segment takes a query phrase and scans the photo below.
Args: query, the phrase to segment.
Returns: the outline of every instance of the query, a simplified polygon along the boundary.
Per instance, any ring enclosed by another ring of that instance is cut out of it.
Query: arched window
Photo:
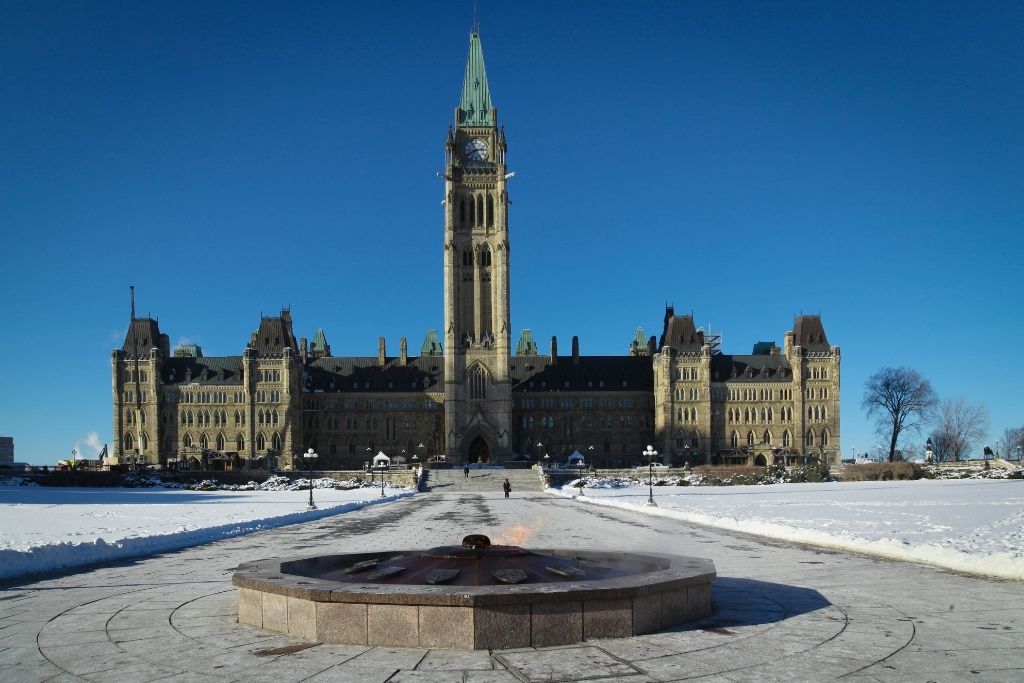
[[[468,248],[463,251],[463,266],[472,266],[472,255],[471,250]]]
[[[181,415],[181,425],[184,426],[188,423],[186,421],[187,417],[187,412],[182,412]]]
[[[488,267],[492,265],[492,255],[490,250],[488,246],[484,245],[481,250],[481,262],[482,266]]]
[[[475,224],[484,225],[485,221],[484,210],[484,200],[482,194],[478,194],[476,197],[476,219]]]
[[[272,436],[272,447],[274,451],[279,452],[281,451],[281,438],[279,433],[274,432]]]
[[[239,433],[236,437],[236,449],[239,451],[244,451],[245,447],[245,438],[243,434]]]
[[[216,438],[216,450],[221,451],[225,451],[225,440],[223,434],[218,434]]]
[[[808,414],[807,416],[809,420],[814,418],[813,417],[813,408],[812,406],[808,406]]]
[[[274,425],[278,424],[278,419],[279,415],[277,409],[274,409],[272,413],[272,420],[271,420]]]
[[[761,422],[763,423],[767,422],[767,411],[765,407],[762,407],[760,412],[761,416]]]
[[[762,436],[762,445],[771,445],[772,441],[772,436],[769,430],[765,430]]]
[[[481,400],[486,398],[487,394],[487,375],[486,371],[481,365],[477,364],[472,367],[468,373],[468,379],[470,392],[470,398],[474,400]]]
[[[262,432],[257,434],[256,441],[256,447],[258,452],[262,452],[266,450],[266,440],[264,435]]]
[[[148,443],[148,436],[144,431],[140,436],[140,447],[142,452],[148,451],[149,444]]]
[[[732,448],[737,448],[739,444],[739,439],[738,432],[734,430],[730,437],[730,444]]]
[[[695,430],[691,432],[690,439],[690,444],[691,448],[696,449],[699,447],[699,437],[698,432]]]
[[[209,447],[209,442],[208,435],[204,433],[200,438],[200,446],[203,450],[207,450]]]
[[[191,448],[193,444],[192,438],[190,434],[186,433],[182,441],[184,447]]]
[[[130,432],[126,432],[124,438],[124,449],[127,451],[133,450],[134,446],[134,440],[132,435]]]
[[[234,416],[234,425],[236,426],[240,426],[241,422],[241,415],[240,411],[236,410],[235,409]]]
[[[785,430],[782,439],[782,443],[783,447],[789,447],[791,444],[791,436],[789,430]]]
[[[494,226],[494,203],[492,194],[488,193],[487,198],[487,224],[490,228]]]
[[[814,433],[813,429],[809,429],[806,433],[805,438],[805,446],[810,447],[814,445]]]
[[[755,443],[755,437],[753,432],[749,430],[746,439],[748,447],[749,446],[753,446]]]
[[[821,416],[823,420],[827,420],[828,418],[827,410],[827,406],[822,406],[821,409]]]
[[[828,446],[830,436],[829,431],[827,428],[822,431],[821,436],[821,446]]]

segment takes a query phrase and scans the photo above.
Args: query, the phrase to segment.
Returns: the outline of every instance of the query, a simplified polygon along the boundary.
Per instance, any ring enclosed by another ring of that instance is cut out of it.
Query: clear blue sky
[[[985,402],[992,413],[992,436],[1024,422],[1021,393],[1024,371],[1014,355],[1024,341],[1021,256],[1024,252],[1024,4],[1017,2],[669,2],[482,2],[478,13],[492,95],[507,133],[511,168],[512,314],[514,335],[530,327],[541,345],[579,335],[583,354],[624,354],[638,324],[657,335],[666,301],[723,333],[726,352],[748,353],[756,340],[781,340],[795,313],[821,312],[830,341],[843,349],[842,432],[845,456],[876,441],[859,406],[865,379],[881,366],[911,366],[930,378],[940,395]],[[199,342],[207,355],[238,355],[263,314],[291,305],[299,336],[324,328],[335,355],[374,355],[379,334],[395,354],[402,334],[417,351],[427,328],[443,326],[441,171],[444,139],[460,89],[472,10],[467,2],[5,2],[0,3],[0,291],[6,308],[0,338],[0,433],[16,438],[16,459],[43,464],[65,457],[93,431],[105,443],[111,434],[110,352],[121,344],[128,320],[128,284],[136,285],[139,313],[156,315],[173,342]]]

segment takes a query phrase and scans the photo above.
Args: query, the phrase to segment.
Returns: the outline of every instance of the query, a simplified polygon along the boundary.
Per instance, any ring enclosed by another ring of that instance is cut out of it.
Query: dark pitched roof
[[[253,337],[251,344],[254,350],[261,354],[274,353],[280,353],[285,346],[296,352],[299,348],[293,333],[290,312],[286,310],[279,316],[262,318],[259,328]]]
[[[700,352],[704,344],[704,333],[696,329],[691,315],[675,315],[673,307],[667,307],[665,315],[663,330],[659,343],[659,349],[669,346],[680,352]]]
[[[229,356],[227,357],[175,357],[167,359],[162,365],[162,379],[165,384],[182,384],[195,383],[207,385],[242,385],[242,356]]]
[[[515,356],[510,359],[510,373],[513,391],[636,391],[653,391],[653,373],[652,358],[648,356],[580,356],[575,364],[572,356],[558,357],[553,364],[549,356]]]
[[[712,355],[711,362],[712,382],[776,382],[792,380],[792,369],[784,356],[780,355]]]
[[[829,351],[830,347],[820,317],[816,315],[803,315],[797,317],[794,324],[794,344],[801,346],[806,350],[815,352],[822,351]]]
[[[328,357],[315,359],[305,366],[304,390],[328,392],[408,392],[428,390],[443,391],[444,359],[439,356],[409,357],[406,365],[402,365],[397,358],[389,359],[385,365],[379,365],[376,357]]]
[[[162,335],[157,321],[149,317],[145,318],[134,318],[131,322],[122,349],[126,353],[132,355],[148,355],[150,350],[155,347],[161,349],[163,354],[167,355],[167,340],[166,335]]]

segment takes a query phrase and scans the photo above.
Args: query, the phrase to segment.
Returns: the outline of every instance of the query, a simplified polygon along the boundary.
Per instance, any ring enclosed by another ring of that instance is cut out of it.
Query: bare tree
[[[952,460],[953,454],[953,449],[952,444],[943,431],[939,429],[935,429],[929,437],[932,443],[933,456],[934,462],[939,463]]]
[[[962,397],[942,401],[937,414],[936,431],[948,446],[954,461],[958,461],[968,453],[973,444],[984,437],[989,427],[988,411],[984,405],[970,403]]]
[[[898,440],[903,432],[916,430],[929,419],[938,400],[929,382],[916,371],[908,368],[882,368],[871,376],[865,384],[865,392],[862,402],[862,407],[870,417],[874,417],[879,434],[887,437],[889,442],[888,462],[893,462],[896,453]]]
[[[1024,457],[1024,426],[1017,428],[1007,428],[1004,432],[1004,457],[1008,460],[1014,457],[1020,462]]]

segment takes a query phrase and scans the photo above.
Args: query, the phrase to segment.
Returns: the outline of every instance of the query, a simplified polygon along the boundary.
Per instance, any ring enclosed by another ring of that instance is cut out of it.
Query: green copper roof
[[[517,344],[516,355],[524,356],[533,355],[538,355],[538,347],[534,340],[531,329],[527,328],[522,330],[521,335]]]
[[[423,343],[421,347],[421,356],[438,356],[442,355],[442,349],[436,329],[429,329],[426,335]]]
[[[636,330],[631,346],[633,347],[640,348],[646,347],[647,343],[647,339],[645,335],[645,332],[642,326],[639,326]]]
[[[318,351],[324,351],[327,347],[327,342],[325,334],[322,328],[318,328],[311,345],[311,350]]]
[[[470,32],[470,40],[463,86],[459,105],[458,126],[495,126],[495,116],[490,96],[479,33],[475,32]]]

